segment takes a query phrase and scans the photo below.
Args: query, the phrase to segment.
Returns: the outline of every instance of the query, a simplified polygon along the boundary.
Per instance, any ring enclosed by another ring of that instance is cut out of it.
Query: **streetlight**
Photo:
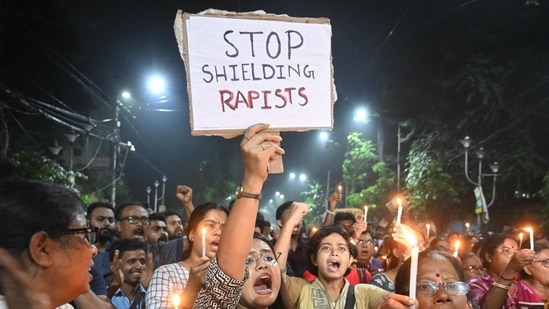
[[[158,189],[159,183],[157,179],[154,183],[155,190],[154,203],[154,208],[155,212],[158,212]]]
[[[485,155],[485,151],[482,147],[478,149],[475,153],[479,161],[478,164],[478,170],[477,181],[473,181],[469,176],[468,169],[468,155],[469,149],[471,145],[472,140],[467,136],[460,141],[464,148],[465,158],[465,170],[464,170],[466,178],[470,183],[476,186],[475,193],[477,200],[477,205],[475,211],[477,214],[477,223],[479,231],[482,223],[481,215],[484,211],[488,217],[488,208],[492,205],[495,200],[496,188],[496,180],[499,170],[499,164],[495,162],[489,166],[493,174],[482,174],[482,161]],[[491,201],[487,204],[485,200],[482,185],[482,178],[485,176],[493,176],[493,185]],[[482,206],[482,210],[478,209]]]
[[[162,190],[161,205],[166,205],[164,204],[165,192],[165,187],[167,179],[168,179],[166,175],[163,175],[162,180],[163,184],[162,186]]]
[[[69,171],[72,171],[73,169],[73,144],[76,139],[79,135],[79,134],[72,132],[74,133],[66,133],[65,136],[68,139],[69,143]]]
[[[57,159],[59,154],[63,148],[63,147],[59,145],[57,140],[54,140],[54,141],[53,145],[48,147],[48,148],[52,154],[53,154],[55,158],[54,162],[57,163]]]
[[[150,208],[150,199],[151,187],[149,186],[148,185],[146,189],[147,195],[147,204]]]

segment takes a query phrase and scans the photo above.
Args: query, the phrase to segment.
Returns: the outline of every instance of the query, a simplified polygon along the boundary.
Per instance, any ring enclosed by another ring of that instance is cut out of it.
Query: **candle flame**
[[[532,227],[526,227],[522,229],[529,232],[533,232],[533,231]]]
[[[418,242],[413,233],[406,229],[405,228],[405,233],[407,241],[409,242],[412,247],[416,247],[418,246]],[[404,227],[403,228],[404,230]]]
[[[342,185],[338,185],[338,192],[341,193],[342,193],[343,189]]]
[[[174,308],[177,308],[179,306],[180,302],[180,295],[178,294],[174,294],[172,300],[172,301]]]
[[[207,231],[206,227],[203,227],[202,230],[202,235],[205,236],[206,235],[206,231]]]
[[[519,239],[522,240],[523,238],[523,233],[521,233],[523,232],[519,233]]]
[[[458,251],[460,247],[460,240],[457,240],[455,243],[455,251]]]

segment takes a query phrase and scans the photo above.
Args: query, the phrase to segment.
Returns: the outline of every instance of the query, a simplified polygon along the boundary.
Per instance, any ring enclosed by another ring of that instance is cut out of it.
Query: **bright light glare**
[[[279,199],[284,199],[284,195],[282,194],[281,193],[279,197],[281,198]]]
[[[300,180],[300,181],[304,182],[307,178],[308,177],[304,174],[300,174],[299,178]]]
[[[289,178],[293,180],[294,179],[296,178],[296,174],[292,172],[291,172],[289,176]]]
[[[367,109],[362,108],[358,110],[355,113],[353,120],[357,122],[364,123],[366,123],[368,120],[368,114],[366,110]]]
[[[275,194],[275,196],[278,196],[276,197],[280,196],[280,192],[278,191],[276,191]]]
[[[122,98],[125,99],[130,99],[131,97],[131,93],[127,91],[123,91],[121,94]]]
[[[329,137],[329,136],[328,132],[324,131],[320,131],[322,132],[319,132],[319,137],[321,141],[327,141]]]
[[[158,76],[154,76],[149,79],[148,84],[149,91],[150,91],[154,94],[162,94],[165,90],[166,86],[166,82],[165,81],[162,77]]]

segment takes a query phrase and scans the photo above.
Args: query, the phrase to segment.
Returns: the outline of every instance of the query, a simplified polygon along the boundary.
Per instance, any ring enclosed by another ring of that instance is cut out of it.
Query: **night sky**
[[[412,98],[402,98],[399,106],[380,106],[381,87],[399,87],[413,82],[416,77],[431,73],[439,57],[452,57],[440,54],[450,45],[459,45],[463,49],[480,49],[474,33],[490,26],[509,46],[517,46],[530,40],[547,39],[548,30],[540,28],[537,22],[541,13],[547,15],[547,2],[537,6],[527,6],[524,0],[495,1],[487,0],[410,1],[392,0],[366,1],[289,0],[269,1],[195,1],[179,0],[143,1],[75,1],[61,0],[52,2],[58,6],[62,19],[74,35],[70,39],[72,51],[59,50],[63,57],[103,93],[106,103],[95,103],[95,115],[106,118],[112,111],[107,107],[122,90],[129,90],[137,100],[130,113],[123,111],[121,137],[134,143],[138,154],[130,154],[124,171],[125,177],[137,199],[144,199],[146,186],[161,178],[164,173],[168,178],[168,193],[172,192],[176,184],[187,184],[193,186],[199,161],[219,158],[236,171],[240,170],[238,140],[225,140],[220,137],[192,137],[190,131],[184,63],[180,57],[174,35],[173,24],[177,10],[194,13],[210,8],[244,12],[261,9],[269,13],[286,14],[296,17],[325,17],[330,18],[333,32],[332,47],[335,81],[339,99],[335,105],[335,126],[331,137],[335,143],[328,144],[319,142],[316,131],[300,133],[282,133],[287,154],[284,158],[285,170],[304,173],[325,186],[327,171],[331,171],[332,184],[341,180],[341,165],[345,148],[345,137],[348,131],[361,131],[369,138],[375,139],[375,119],[360,126],[351,120],[356,107],[365,106],[384,116],[387,152],[395,152],[396,144],[395,122],[413,117],[429,117],[429,111],[419,109]],[[167,101],[162,103],[145,91],[146,78],[154,72],[163,75],[168,82]],[[284,185],[287,174],[271,176],[265,189],[268,194]],[[38,35],[56,47],[55,31]],[[60,97],[68,106],[81,104],[71,102],[71,96]],[[300,199],[295,193],[289,192],[286,197]],[[32,5],[43,6],[32,1]]]

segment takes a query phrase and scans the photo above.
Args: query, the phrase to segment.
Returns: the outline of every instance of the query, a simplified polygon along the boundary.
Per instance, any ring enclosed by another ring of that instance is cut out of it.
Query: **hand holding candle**
[[[205,227],[203,227],[202,230],[202,257],[205,257],[206,255],[206,231],[207,231]]]

